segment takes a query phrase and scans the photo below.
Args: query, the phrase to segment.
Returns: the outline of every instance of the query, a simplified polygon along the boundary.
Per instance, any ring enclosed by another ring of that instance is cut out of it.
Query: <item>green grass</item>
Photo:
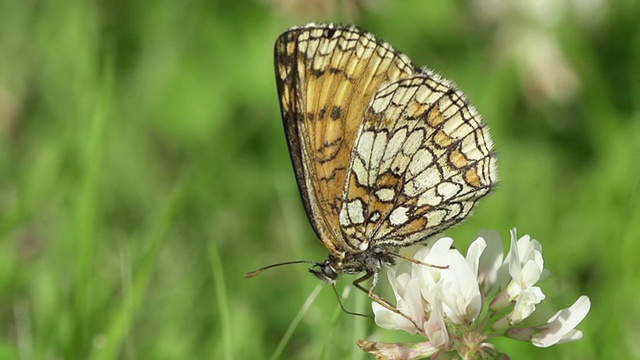
[[[393,44],[419,64],[427,65],[455,81],[476,105],[490,127],[499,155],[500,187],[480,205],[473,218],[447,232],[463,250],[481,227],[497,229],[505,239],[511,226],[540,240],[551,277],[541,284],[548,298],[540,309],[541,320],[585,294],[592,298],[592,311],[580,327],[586,335],[581,342],[544,349],[506,339],[498,345],[514,359],[637,358],[640,354],[638,322],[640,318],[640,160],[640,26],[637,20],[640,5],[632,1],[608,2],[605,10],[584,17],[569,14],[547,29],[579,80],[579,92],[556,102],[542,95],[522,74],[522,65],[506,58],[498,42],[518,29],[538,26],[522,13],[505,13],[495,22],[482,22],[467,3],[382,2],[356,13],[342,5],[322,16],[310,17],[308,8],[283,10],[266,2],[96,2],[69,1],[19,2],[0,2],[0,359],[180,359],[301,359],[370,358],[355,346],[356,339],[408,340],[408,335],[376,329],[372,322],[341,313],[332,290],[324,286],[308,309],[300,310],[318,283],[302,265],[271,270],[252,280],[243,279],[243,273],[268,264],[296,259],[323,260],[327,254],[309,227],[298,195],[281,124],[273,72],[272,47],[276,37],[288,27],[313,20],[355,22]],[[367,297],[352,289],[344,304],[350,309],[369,312]],[[351,283],[346,276],[339,284],[340,291]]]

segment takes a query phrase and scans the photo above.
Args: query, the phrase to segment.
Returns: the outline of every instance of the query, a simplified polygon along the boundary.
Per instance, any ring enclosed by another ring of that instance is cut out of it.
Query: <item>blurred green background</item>
[[[0,359],[270,359],[301,306],[318,283],[301,265],[275,269],[251,280],[243,279],[243,273],[268,264],[297,259],[323,260],[327,255],[308,224],[295,183],[280,118],[273,71],[272,47],[276,37],[288,27],[314,21],[354,23],[377,34],[421,65],[426,65],[456,82],[473,101],[491,129],[499,155],[500,186],[465,223],[447,231],[464,250],[481,227],[499,230],[505,241],[512,226],[542,242],[551,277],[541,284],[547,296],[536,318],[543,321],[584,293],[592,298],[592,312],[580,326],[586,337],[580,342],[543,349],[507,339],[498,345],[514,359],[640,359],[640,193],[640,7],[636,1],[397,1],[157,1],[0,1]],[[376,329],[371,321],[342,314],[331,289],[324,286],[281,352],[281,359],[370,359],[354,345],[357,339],[408,340],[404,334]],[[352,290],[345,304],[347,308],[370,312],[367,297]],[[351,279],[344,277],[338,288],[348,288]]]

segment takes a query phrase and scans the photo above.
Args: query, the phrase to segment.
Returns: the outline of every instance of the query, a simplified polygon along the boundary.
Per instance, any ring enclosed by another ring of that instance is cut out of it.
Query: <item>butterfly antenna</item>
[[[309,260],[297,260],[295,261],[291,261],[285,262],[269,265],[259,269],[244,274],[245,279],[246,278],[251,278],[256,276],[260,274],[265,270],[272,268],[286,265],[297,264],[310,264],[319,265],[317,262]]]
[[[369,315],[362,314],[350,311],[345,308],[344,305],[335,285],[336,284],[332,284],[332,287],[337,298],[339,304],[343,312],[347,313],[347,314],[355,316],[359,316],[372,319],[373,317]]]

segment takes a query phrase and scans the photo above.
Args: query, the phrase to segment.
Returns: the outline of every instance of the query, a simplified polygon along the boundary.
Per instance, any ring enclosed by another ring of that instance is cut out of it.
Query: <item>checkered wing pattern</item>
[[[470,213],[477,201],[491,190],[496,181],[495,162],[492,152],[492,144],[488,133],[475,109],[466,101],[463,94],[448,81],[427,70],[394,82],[377,92],[366,112],[352,153],[340,222],[346,240],[354,247],[364,248],[368,245],[407,246],[440,232],[464,219]]]
[[[474,108],[452,83],[429,70],[418,68],[405,56],[371,34],[354,27],[345,27],[329,24],[311,24],[291,29],[280,36],[275,45],[276,78],[287,139],[299,187],[307,213],[317,235],[332,255],[363,252],[373,247],[393,247],[409,245],[441,231],[464,219],[473,208],[477,200],[489,192],[497,180],[494,157],[488,131]]]

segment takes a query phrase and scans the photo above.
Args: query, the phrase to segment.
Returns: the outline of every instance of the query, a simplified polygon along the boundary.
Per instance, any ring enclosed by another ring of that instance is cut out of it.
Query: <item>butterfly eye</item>
[[[330,262],[326,261],[322,263],[321,268],[322,273],[328,278],[333,279],[331,280],[336,280],[338,276],[338,274],[329,263]]]
[[[339,275],[332,267],[328,260],[321,263],[317,263],[313,268],[308,270],[315,276],[324,282],[329,283],[334,283],[337,279]],[[317,267],[320,269],[315,269]]]

